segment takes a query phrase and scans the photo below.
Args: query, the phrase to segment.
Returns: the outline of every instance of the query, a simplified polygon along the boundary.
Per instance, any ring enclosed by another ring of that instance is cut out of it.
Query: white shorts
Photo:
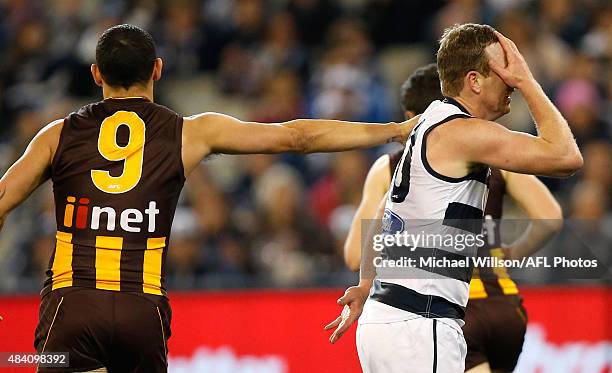
[[[356,335],[357,349],[363,373],[463,373],[467,348],[465,340],[461,332],[450,326],[435,319],[420,317],[419,318],[389,323],[373,323],[359,324]]]

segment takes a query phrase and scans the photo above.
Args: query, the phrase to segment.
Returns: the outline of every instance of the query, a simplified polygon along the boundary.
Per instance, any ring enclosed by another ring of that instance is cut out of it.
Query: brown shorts
[[[463,329],[468,349],[465,364],[466,371],[488,361],[491,369],[509,372],[513,371],[515,367],[522,349],[526,330],[527,316],[520,297],[514,296],[499,296],[473,300],[469,300],[466,311],[465,322]]]
[[[38,372],[66,372],[87,371],[105,366],[109,372],[167,372],[167,342],[170,335],[171,309],[167,298],[149,294],[111,291],[78,287],[70,287],[55,290],[42,297],[39,314],[39,323],[36,329],[34,345],[38,352],[68,352],[69,368],[39,368]]]

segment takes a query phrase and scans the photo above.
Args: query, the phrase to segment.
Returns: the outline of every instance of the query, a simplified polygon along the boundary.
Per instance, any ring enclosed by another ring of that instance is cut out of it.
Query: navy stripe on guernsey
[[[442,318],[463,319],[465,315],[465,308],[442,297],[434,295],[425,295],[400,285],[374,280],[374,291],[370,298],[377,301],[396,308],[428,318]]]
[[[482,228],[484,213],[481,209],[470,205],[458,202],[451,202],[446,209],[444,219],[442,225],[456,228],[476,234],[477,234],[482,232]]]
[[[433,321],[433,373],[437,373],[437,321],[435,318]]]
[[[415,268],[425,271],[461,281],[469,283],[471,279],[473,270],[472,261],[469,261],[469,267],[460,266],[456,267],[448,266],[434,267],[420,266],[421,258],[429,258],[433,257],[435,261],[442,260],[447,260],[451,262],[464,261],[467,257],[463,255],[435,248],[418,247],[413,250],[412,248],[408,249],[405,247],[385,247],[381,253],[381,259],[396,260],[407,257],[416,260]]]

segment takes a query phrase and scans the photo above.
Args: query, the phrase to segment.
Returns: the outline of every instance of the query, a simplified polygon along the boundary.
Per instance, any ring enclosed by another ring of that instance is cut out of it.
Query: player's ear
[[[94,81],[96,85],[102,87],[103,85],[103,80],[102,75],[99,70],[99,69],[96,64],[92,64],[90,69]]]
[[[163,63],[162,59],[158,57],[158,58],[155,59],[153,71],[152,75],[152,79],[155,81],[159,80],[161,77],[163,65]]]
[[[468,88],[473,93],[477,94],[481,93],[481,84],[483,77],[481,74],[476,71],[471,70],[467,73],[464,79],[464,86]]]

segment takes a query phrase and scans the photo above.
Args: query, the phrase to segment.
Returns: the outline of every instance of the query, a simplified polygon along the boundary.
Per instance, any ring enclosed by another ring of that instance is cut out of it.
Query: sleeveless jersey
[[[57,150],[52,163],[51,170],[56,210],[57,231],[55,248],[51,257],[42,295],[55,289],[73,286],[119,291],[126,291],[165,295],[165,262],[171,226],[179,195],[185,180],[181,155],[183,118],[173,111],[142,98],[109,99],[88,105],[65,117]]]
[[[519,294],[518,288],[505,269],[500,268],[494,270],[490,268],[479,269],[475,268],[470,282],[469,293],[469,299],[481,299],[494,296],[508,296]],[[485,216],[489,216],[495,220],[501,219],[503,214],[503,199],[506,192],[506,183],[499,168],[491,168],[491,173],[488,180],[488,196],[485,211]],[[501,239],[499,230],[495,230],[494,244],[490,246],[487,238],[484,255],[502,257],[504,253],[500,250],[501,244]],[[389,159],[389,175],[392,176],[403,155],[403,150],[388,153]]]
[[[441,175],[432,168],[427,159],[427,138],[433,129],[454,119],[472,117],[456,100],[448,98],[443,101],[433,101],[421,116],[408,141],[393,176],[383,218],[383,232],[389,234],[404,232],[414,235],[424,234],[435,236],[456,235],[462,232],[473,235],[482,233],[482,221],[488,192],[487,181],[490,170],[485,166],[479,166],[464,177],[454,178]],[[364,310],[365,322],[384,322],[404,318],[401,313],[436,318],[463,319],[468,299],[469,285],[473,269],[468,258],[466,268],[442,269],[422,266],[412,272],[420,275],[397,276],[402,278],[381,277],[379,270],[370,297]],[[418,261],[423,257],[454,260],[464,259],[468,256],[445,247],[435,247],[425,244],[410,249],[403,247],[396,250],[404,257],[412,257]],[[381,303],[387,307],[376,306],[371,303]],[[392,259],[394,254],[387,254]]]

